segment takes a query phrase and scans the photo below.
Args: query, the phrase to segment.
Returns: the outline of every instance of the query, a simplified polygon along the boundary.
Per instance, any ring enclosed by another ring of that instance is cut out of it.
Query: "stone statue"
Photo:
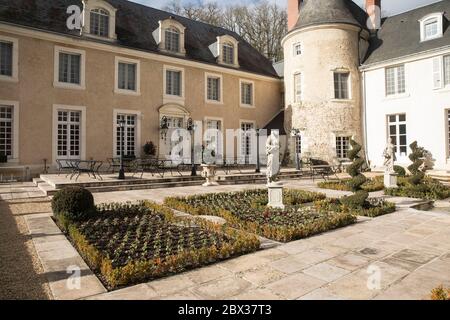
[[[270,184],[276,181],[278,175],[280,170],[279,151],[280,149],[278,131],[276,134],[275,130],[271,130],[271,134],[268,138],[266,144],[267,166],[267,170],[266,174],[267,178],[267,183]]]
[[[394,169],[394,164],[397,159],[396,160],[395,150],[395,146],[392,142],[392,138],[389,138],[387,145],[383,153],[384,161],[383,165],[384,165],[386,174],[387,173],[391,173],[395,172]]]

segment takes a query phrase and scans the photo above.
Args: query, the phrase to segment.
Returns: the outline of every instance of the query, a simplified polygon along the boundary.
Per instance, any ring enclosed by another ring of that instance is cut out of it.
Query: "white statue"
[[[266,144],[267,166],[267,170],[266,174],[268,185],[275,181],[278,175],[280,170],[279,151],[280,149],[278,132],[271,130],[271,134],[268,138]]]
[[[387,145],[383,153],[384,161],[383,165],[384,165],[386,174],[387,173],[391,173],[395,172],[394,169],[394,165],[396,160],[395,150],[395,146],[392,142],[392,138],[389,138]]]

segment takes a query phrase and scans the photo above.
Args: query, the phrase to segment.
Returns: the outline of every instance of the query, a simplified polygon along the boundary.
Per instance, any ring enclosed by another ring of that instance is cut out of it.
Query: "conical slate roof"
[[[366,28],[367,15],[365,11],[363,10],[351,0],[304,0],[301,5],[299,18],[293,30],[307,27],[315,25],[334,23],[338,23],[349,24],[359,26]]]

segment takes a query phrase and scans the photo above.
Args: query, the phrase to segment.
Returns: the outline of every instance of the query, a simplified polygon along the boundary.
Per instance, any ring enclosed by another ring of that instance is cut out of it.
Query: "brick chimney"
[[[303,0],[288,0],[288,6],[287,10],[288,20],[288,31],[291,31],[296,24],[298,20],[299,14],[300,4]]]
[[[381,24],[381,0],[366,0],[366,6],[365,4],[366,11],[369,17],[368,19],[367,26],[370,30],[374,31],[380,28]]]

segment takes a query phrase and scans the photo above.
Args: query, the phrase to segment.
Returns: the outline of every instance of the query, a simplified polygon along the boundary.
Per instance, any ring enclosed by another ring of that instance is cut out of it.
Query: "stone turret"
[[[362,143],[362,119],[361,115],[362,103],[361,75],[359,69],[360,61],[366,53],[368,46],[369,33],[366,27],[367,13],[350,0],[303,0],[300,5],[297,22],[284,39],[282,43],[284,50],[284,74],[287,123],[287,127],[291,129],[299,129],[301,133],[302,154],[308,153],[312,156],[326,161],[333,162],[337,160],[336,137],[347,137]],[[290,152],[295,152],[293,145]]]

